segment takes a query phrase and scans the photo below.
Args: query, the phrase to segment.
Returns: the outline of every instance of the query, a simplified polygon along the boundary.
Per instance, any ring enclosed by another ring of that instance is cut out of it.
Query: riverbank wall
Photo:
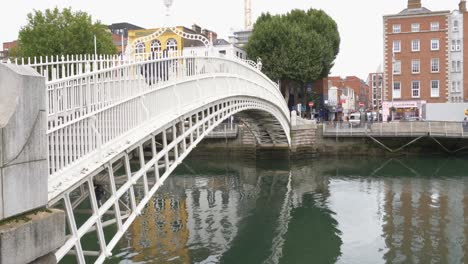
[[[386,157],[412,155],[468,155],[468,139],[456,138],[432,138],[427,136],[419,138],[391,137],[376,138],[364,137],[323,137],[323,128],[321,124],[301,124],[291,127],[291,142],[290,155],[294,158],[322,156],[367,156]],[[284,147],[264,146],[258,144],[253,134],[245,126],[240,126],[238,137],[234,139],[206,139],[200,143],[195,152],[198,156],[204,153],[221,150],[232,155],[254,155],[258,152],[285,152]]]

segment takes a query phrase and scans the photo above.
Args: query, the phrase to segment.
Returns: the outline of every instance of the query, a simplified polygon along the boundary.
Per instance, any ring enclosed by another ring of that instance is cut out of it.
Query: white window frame
[[[393,88],[392,95],[394,99],[398,99],[401,98],[401,82],[394,82],[393,84]]]
[[[431,61],[431,71],[432,73],[436,73],[440,71],[440,59],[438,58],[432,58]]]
[[[414,40],[412,40],[411,43],[411,51],[414,52],[419,52],[420,50],[420,40],[418,39]]]
[[[401,24],[394,24],[393,27],[393,33],[401,33]]]
[[[461,61],[457,61],[456,64],[457,62],[456,70],[457,68],[457,72],[461,72],[462,70],[462,65]]]
[[[420,32],[420,24],[418,23],[412,23],[411,26],[411,32]]]
[[[439,22],[431,22],[430,26],[430,30],[433,31],[439,31],[440,27],[439,26]]]
[[[452,40],[451,43],[451,51],[455,51],[456,49],[456,40]]]
[[[145,44],[142,42],[138,42],[135,46],[135,53],[137,54],[141,54],[145,53],[146,49]]]
[[[411,94],[412,98],[420,98],[420,81],[412,81],[411,84]]]
[[[166,45],[166,49],[169,51],[177,51],[178,49],[178,45],[177,40],[176,40],[172,38],[171,38],[167,40]]]
[[[461,51],[461,40],[456,40],[455,43],[456,41],[455,50],[456,51]]]
[[[420,60],[412,60],[411,63],[411,70],[412,74],[419,74],[420,72]]]
[[[431,39],[431,51],[438,51],[440,48],[440,44],[439,39]]]
[[[401,42],[400,40],[397,40],[393,41],[393,52],[401,52]]]
[[[152,40],[151,43],[150,49],[152,53],[155,52],[159,53],[160,51],[161,53],[161,46],[162,48],[160,41],[156,39],[154,40]]]
[[[459,29],[459,22],[458,20],[454,20],[453,25],[452,31],[455,32],[457,32]]]
[[[393,74],[399,75],[400,73],[401,75],[401,61],[395,61],[393,67]]]
[[[432,80],[430,81],[431,97],[439,97],[440,95],[440,84],[439,80]]]

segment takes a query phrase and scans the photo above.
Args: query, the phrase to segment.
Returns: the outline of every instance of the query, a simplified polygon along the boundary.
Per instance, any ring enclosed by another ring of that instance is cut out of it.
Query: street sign
[[[359,102],[359,106],[362,107],[364,106],[364,103],[363,102]]]
[[[309,107],[313,107],[314,103],[315,102],[310,102],[308,103]]]

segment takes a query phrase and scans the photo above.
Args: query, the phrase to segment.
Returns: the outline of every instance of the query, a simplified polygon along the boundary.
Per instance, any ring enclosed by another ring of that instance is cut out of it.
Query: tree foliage
[[[61,11],[57,8],[51,10],[47,8],[44,12],[35,10],[27,15],[27,25],[22,28],[19,33],[19,43],[17,53],[20,56],[35,56],[54,55],[77,54],[94,54],[94,36],[96,36],[96,46],[98,54],[112,54],[116,53],[116,47],[113,45],[111,33],[107,30],[107,27],[99,22],[92,22],[92,17],[85,12],[80,11],[74,12],[69,8],[65,8]]]
[[[267,13],[261,15],[255,23],[252,35],[247,45],[247,52],[249,56],[254,59],[258,57],[262,58],[263,68],[267,76],[274,80],[281,80],[285,93],[285,99],[288,100],[290,87],[294,89],[298,86],[320,79],[327,76],[333,66],[334,61],[339,51],[340,38],[336,22],[322,10],[310,9],[306,11],[295,9],[285,15],[277,15],[273,16]]]

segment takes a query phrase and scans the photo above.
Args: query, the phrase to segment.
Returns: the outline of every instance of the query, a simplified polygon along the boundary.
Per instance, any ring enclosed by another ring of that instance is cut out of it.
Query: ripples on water
[[[188,160],[178,168],[147,206],[143,215],[134,222],[113,253],[109,263],[460,263],[468,263],[468,166],[466,159],[422,158],[388,159],[317,159],[291,162],[264,157],[256,161],[220,157],[203,160]]]

